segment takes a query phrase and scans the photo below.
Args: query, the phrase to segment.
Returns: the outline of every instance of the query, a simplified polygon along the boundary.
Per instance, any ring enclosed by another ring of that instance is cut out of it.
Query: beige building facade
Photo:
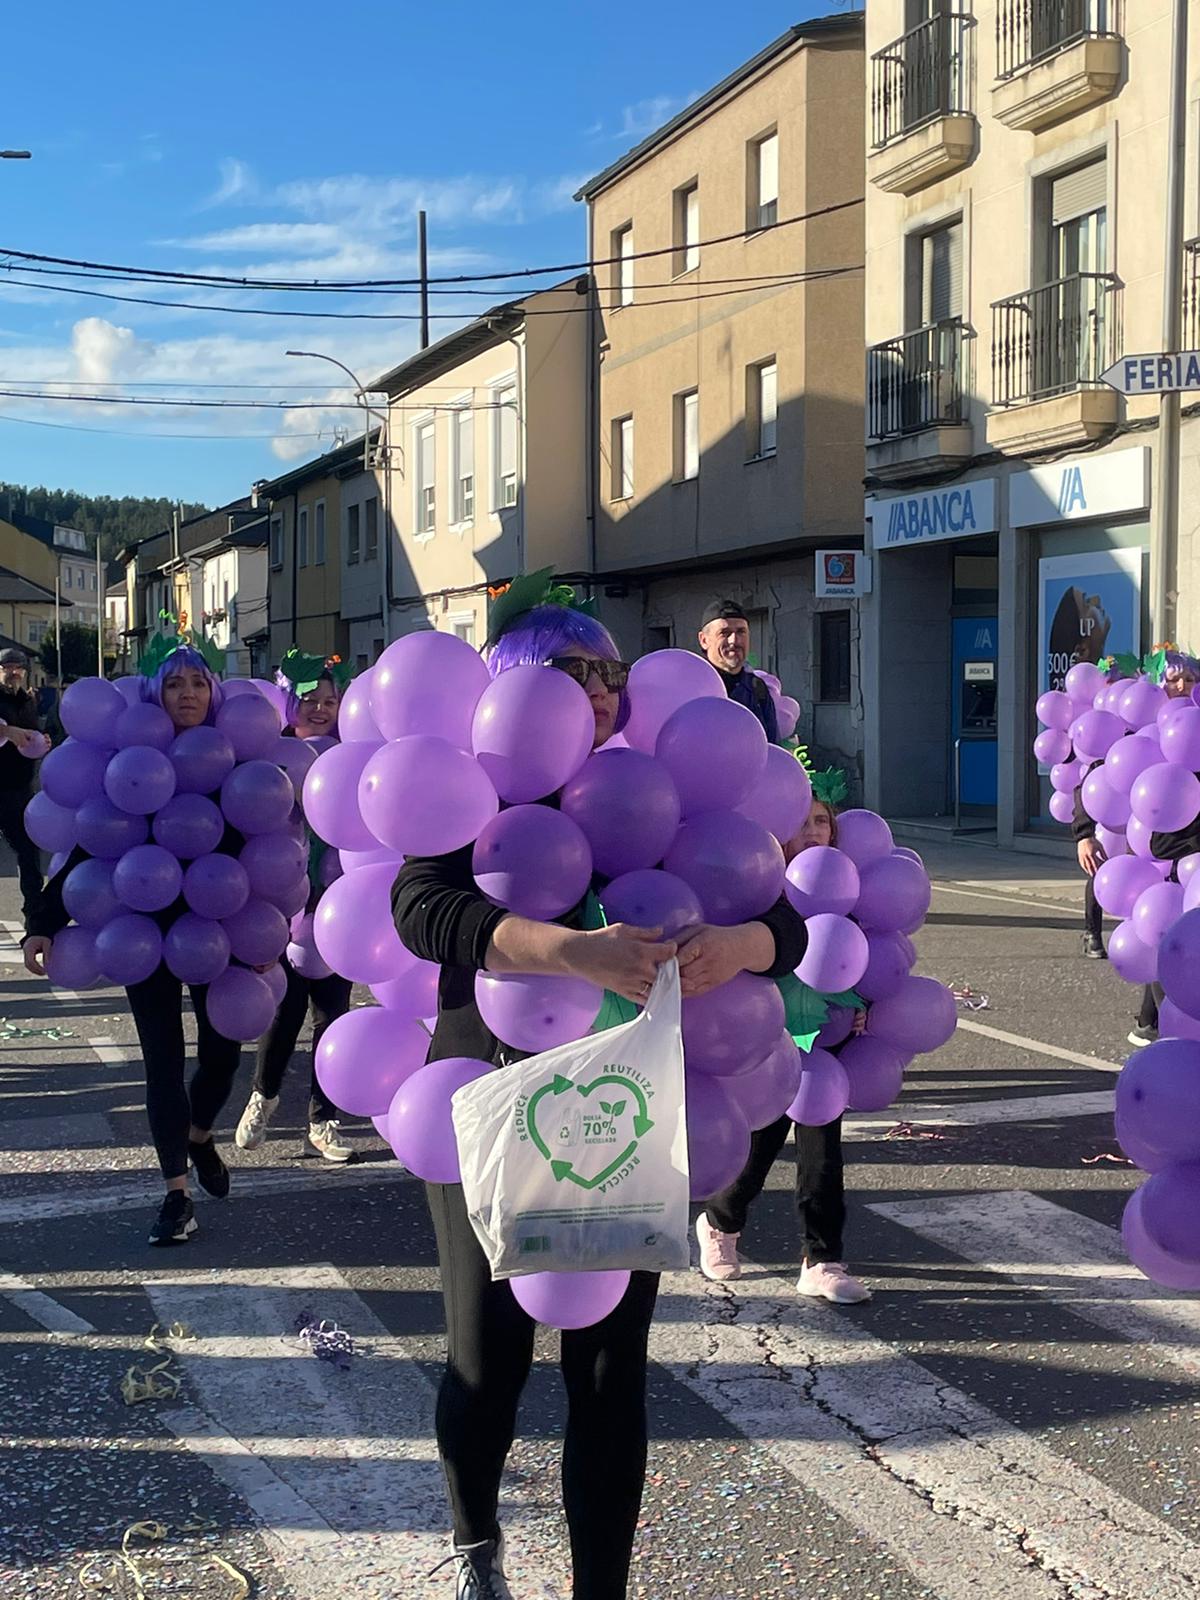
[[[733,597],[747,606],[758,662],[778,674],[803,707],[798,736],[857,774],[861,748],[857,602],[815,598],[815,551],[862,548],[863,212],[863,19],[853,13],[797,25],[580,190],[589,212],[589,254],[596,262],[593,506],[594,568],[603,611],[629,654],[668,644],[695,648],[699,615],[713,597]]]
[[[868,548],[873,556],[873,592],[863,603],[867,803],[932,833],[956,826],[1008,846],[1062,850],[1063,834],[1047,817],[1048,780],[1031,758],[1033,701],[1077,660],[1148,648],[1159,401],[1121,396],[1101,378],[1123,356],[1162,350],[1171,0],[962,0],[873,0],[867,11],[866,307]],[[1195,534],[1200,476],[1200,423],[1184,416],[1179,565],[1167,585],[1178,598],[1176,636],[1200,643]],[[1187,230],[1199,232],[1197,78],[1191,76]],[[1199,344],[1197,245],[1184,247],[1185,349]]]

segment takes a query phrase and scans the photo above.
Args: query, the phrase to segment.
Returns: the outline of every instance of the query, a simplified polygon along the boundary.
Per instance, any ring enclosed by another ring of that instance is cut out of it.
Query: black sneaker
[[[211,1137],[203,1142],[189,1141],[188,1146],[189,1154],[199,1182],[206,1192],[217,1198],[226,1198],[230,1188],[230,1174],[216,1147]]]
[[[502,1547],[500,1541],[488,1540],[472,1545],[455,1547],[453,1554],[434,1568],[431,1575],[452,1562],[458,1562],[458,1567],[455,1600],[514,1600],[502,1569]]]
[[[148,1241],[151,1246],[165,1246],[185,1243],[197,1227],[193,1203],[189,1195],[184,1190],[172,1190],[167,1193],[157,1219],[150,1232]]]
[[[1159,1036],[1158,1028],[1139,1024],[1129,1031],[1127,1038],[1128,1042],[1138,1048],[1144,1047],[1158,1041]]]
[[[1107,959],[1107,955],[1101,936],[1087,932],[1082,935],[1081,944],[1081,953],[1085,958],[1103,960]]]

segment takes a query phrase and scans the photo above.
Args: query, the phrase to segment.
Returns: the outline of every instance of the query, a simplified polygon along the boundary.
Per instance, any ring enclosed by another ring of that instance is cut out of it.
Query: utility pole
[[[420,286],[420,347],[425,350],[430,343],[429,322],[429,297],[426,211],[420,210],[418,214],[418,247]]]
[[[102,566],[100,537],[97,533],[95,545],[97,600],[97,674],[101,677],[105,676],[104,661],[105,593]]]
[[[1179,351],[1182,331],[1182,274],[1188,66],[1188,0],[1172,0],[1172,65],[1168,125],[1163,321],[1163,352]],[[1162,396],[1160,410],[1155,513],[1151,546],[1151,644],[1173,639],[1177,608],[1177,569],[1181,398],[1177,391]]]
[[[60,579],[56,571],[54,598],[55,632],[55,650],[58,685],[61,694],[63,686],[61,623],[60,585]]]

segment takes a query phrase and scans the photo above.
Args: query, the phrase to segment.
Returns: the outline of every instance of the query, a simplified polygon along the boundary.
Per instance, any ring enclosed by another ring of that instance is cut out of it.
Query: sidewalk
[[[1083,874],[1074,861],[1004,850],[953,840],[927,840],[915,844],[934,883],[943,883],[985,890],[990,893],[1043,900],[1076,910],[1082,908]]]

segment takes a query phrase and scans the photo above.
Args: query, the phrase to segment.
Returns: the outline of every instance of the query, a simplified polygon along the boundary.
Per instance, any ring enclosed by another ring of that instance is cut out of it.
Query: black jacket
[[[510,913],[483,897],[472,876],[472,845],[439,857],[408,858],[397,876],[392,893],[393,916],[402,941],[418,957],[441,963],[438,1018],[428,1059],[433,1060],[462,1056],[498,1063],[504,1048],[482,1021],[474,997],[475,974],[484,968],[488,946],[499,923]],[[804,921],[783,897],[759,919],[775,936],[776,962],[764,976],[775,978],[794,971],[808,943]],[[582,926],[583,903],[557,921],[568,928]]]
[[[1082,799],[1082,782],[1074,792],[1074,807],[1071,828],[1073,838],[1077,843],[1087,839],[1094,839],[1096,834],[1096,823],[1084,807]],[[1085,772],[1085,778],[1098,767],[1103,766],[1103,759],[1092,762]]]
[[[0,748],[0,791],[19,792],[32,790],[36,772],[36,763],[20,753],[10,741]],[[15,693],[0,689],[0,722],[34,730],[39,728],[35,698],[30,692],[22,690]]]

